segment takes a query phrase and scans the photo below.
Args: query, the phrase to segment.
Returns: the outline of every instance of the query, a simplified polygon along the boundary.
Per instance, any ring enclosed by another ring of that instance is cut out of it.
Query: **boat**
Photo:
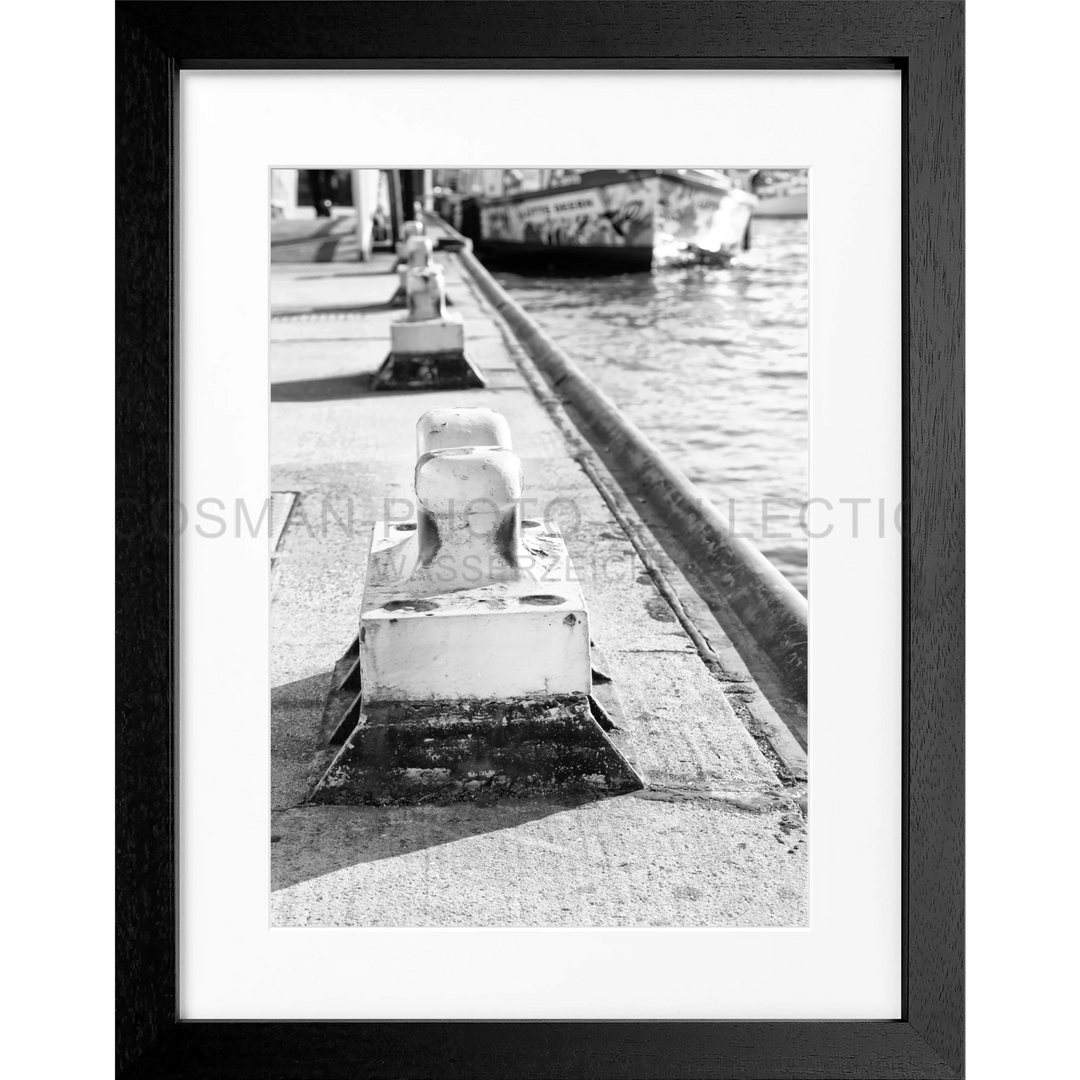
[[[754,216],[760,218],[806,218],[808,213],[808,189],[804,170],[785,178],[778,177],[775,172],[755,179],[753,190],[758,200],[754,210]]]
[[[472,195],[462,213],[462,229],[482,255],[612,272],[647,270],[655,264],[676,261],[701,261],[725,265],[745,246],[755,198],[718,170],[676,169],[624,169],[590,170],[568,169],[473,170],[474,175],[459,178],[458,191]]]

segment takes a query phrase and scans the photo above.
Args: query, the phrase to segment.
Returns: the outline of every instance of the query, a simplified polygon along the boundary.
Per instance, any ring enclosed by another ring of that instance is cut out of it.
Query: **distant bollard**
[[[433,260],[435,245],[431,238],[427,236],[422,222],[406,222],[406,226],[413,225],[418,227],[420,231],[412,231],[397,245],[395,262],[393,268],[399,275],[399,282],[389,301],[390,306],[405,306],[407,301],[407,272],[411,269],[420,269],[436,265]],[[451,300],[447,297],[444,303],[452,304]]]
[[[432,261],[434,248],[430,238],[422,235],[417,235],[410,238],[406,243],[404,255],[405,262],[408,268],[417,268],[429,265]]]
[[[421,268],[432,263],[434,249],[430,238],[422,235],[413,235],[399,245],[399,255],[394,266],[399,276],[399,282],[390,302],[396,306],[403,306],[405,299],[405,275],[410,268]]]
[[[442,270],[437,266],[432,265],[421,268],[409,269],[405,276],[408,319],[414,321],[442,318],[445,313],[445,282]]]
[[[433,258],[434,247],[430,238],[423,235],[415,235],[405,241],[401,256],[395,265],[399,276],[398,286],[388,302],[393,306],[405,306],[407,301],[407,273],[413,269],[422,269],[434,265]]]
[[[641,788],[642,780],[594,717],[588,612],[559,530],[553,523],[520,520],[523,473],[519,458],[505,445],[445,445],[423,451],[415,467],[416,522],[376,523],[373,531],[353,671],[359,693],[331,742],[341,746],[311,793],[313,802],[382,803],[467,799],[487,794],[532,795],[569,791],[611,795]],[[487,410],[447,410],[427,412],[416,428],[421,447],[470,433],[510,440],[504,418]]]
[[[404,261],[406,257],[407,244],[411,238],[423,236],[425,232],[425,226],[421,220],[416,219],[407,221],[403,224],[401,237],[394,248],[397,261]]]
[[[374,389],[462,389],[484,387],[486,380],[465,353],[465,330],[462,316],[445,312],[445,284],[442,269],[434,264],[418,262],[423,254],[421,247],[415,247],[418,265],[403,270],[408,311],[405,318],[391,323],[391,351],[371,383]]]

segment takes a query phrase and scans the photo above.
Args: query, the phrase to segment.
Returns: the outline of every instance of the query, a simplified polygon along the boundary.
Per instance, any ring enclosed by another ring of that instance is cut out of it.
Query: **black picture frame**
[[[116,5],[117,265],[117,826],[117,1069],[124,1078],[521,1077],[944,1078],[962,1075],[963,1067],[963,139],[964,4],[945,0],[753,0],[661,2],[311,2],[121,2]],[[179,1022],[177,1018],[177,863],[175,786],[177,561],[175,540],[150,515],[176,493],[177,73],[183,68],[379,68],[890,68],[902,71],[903,145],[903,674],[904,772],[902,1019],[840,1022]]]

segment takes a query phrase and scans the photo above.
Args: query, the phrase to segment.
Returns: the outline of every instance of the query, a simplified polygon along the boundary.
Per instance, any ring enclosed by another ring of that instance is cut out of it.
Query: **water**
[[[666,268],[643,274],[602,277],[524,277],[496,271],[495,276],[581,367],[733,523],[737,532],[748,536],[805,596],[806,590],[806,542],[799,515],[807,494],[807,220],[754,220],[752,246],[731,268]]]

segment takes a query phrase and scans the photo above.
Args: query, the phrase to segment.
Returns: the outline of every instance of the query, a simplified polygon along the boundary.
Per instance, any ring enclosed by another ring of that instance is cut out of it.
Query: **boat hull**
[[[754,211],[754,216],[760,218],[805,218],[808,214],[808,206],[807,191],[803,191],[770,197],[761,197]]]
[[[506,260],[621,271],[650,269],[654,262],[701,257],[726,262],[743,246],[754,200],[743,191],[690,181],[674,173],[601,171],[581,174],[577,183],[552,190],[517,194],[479,201],[479,222],[473,238],[479,251]]]
[[[605,272],[643,272],[651,269],[653,262],[653,246],[596,246],[584,245],[564,246],[551,244],[495,240],[487,240],[476,245],[488,265],[541,272],[588,273]]]

